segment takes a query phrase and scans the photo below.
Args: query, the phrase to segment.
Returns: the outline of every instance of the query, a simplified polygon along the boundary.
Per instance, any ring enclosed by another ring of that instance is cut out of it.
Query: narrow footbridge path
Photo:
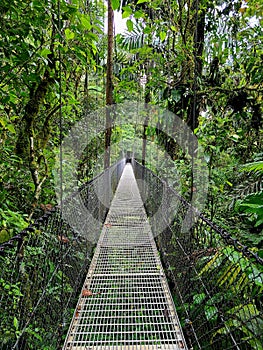
[[[110,208],[91,264],[69,329],[63,349],[68,350],[115,349],[168,350],[187,349],[161,262],[156,247],[131,164],[126,164]]]

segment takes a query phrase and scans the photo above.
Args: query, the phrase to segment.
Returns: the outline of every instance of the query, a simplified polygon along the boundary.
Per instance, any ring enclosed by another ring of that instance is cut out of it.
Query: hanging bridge
[[[0,276],[0,309],[1,313],[0,334],[0,349],[86,350],[97,349],[139,349],[143,350],[164,349],[254,349],[261,350],[263,342],[263,261],[258,255],[199,213],[198,218],[194,208],[147,168],[134,161],[129,165],[124,159],[83,186],[63,203],[64,209],[67,213],[67,221],[63,216],[59,207],[54,208],[9,241],[0,246],[1,271]],[[109,189],[100,185],[109,182],[114,193],[109,212],[98,194],[98,189],[108,196]],[[192,227],[186,232],[181,229],[184,219],[190,211],[194,219]],[[96,220],[86,222],[78,205],[80,201]],[[176,206],[176,215],[172,221],[168,220],[168,213],[171,206]]]
[[[153,238],[151,230],[131,165],[127,164],[124,169],[101,234],[94,257],[90,266],[65,344],[63,349],[179,349],[185,348],[183,336],[164,273]]]

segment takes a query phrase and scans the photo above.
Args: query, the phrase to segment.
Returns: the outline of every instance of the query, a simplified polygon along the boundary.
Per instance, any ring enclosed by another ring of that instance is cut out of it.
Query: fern
[[[199,274],[200,277],[210,272],[217,271],[216,276],[216,283],[218,286],[230,288],[233,292],[242,290],[243,289],[250,285],[251,282],[255,282],[255,278],[260,274],[261,280],[260,287],[263,288],[263,278],[258,270],[253,270],[253,274],[249,274],[246,272],[252,268],[249,265],[249,261],[233,248],[231,247],[225,247],[224,249],[219,249],[209,262],[203,267]]]
[[[117,63],[121,64],[123,65],[128,64],[128,57],[126,53],[121,51],[117,51],[119,52],[115,52],[114,62]]]
[[[240,331],[243,335],[242,340],[246,341],[253,349],[263,350],[262,340],[262,332],[263,320],[261,315],[254,302],[246,305],[240,305],[236,306],[228,311],[228,319],[225,323],[224,327],[217,330],[213,335],[212,340],[218,335],[224,335],[228,334],[234,330]]]
[[[239,210],[242,206],[245,207],[249,207],[246,202],[250,202],[252,197],[250,196],[258,196],[256,195],[262,196],[260,194],[263,190],[263,183],[262,179],[263,169],[263,161],[258,159],[253,162],[242,165],[240,175],[241,179],[241,183],[236,190],[237,195],[233,199],[230,205],[230,209],[233,209],[234,207]],[[243,212],[247,212],[244,209]],[[253,203],[253,198],[252,201]]]
[[[263,161],[258,161],[254,162],[248,163],[242,166],[241,169],[242,171],[249,172],[261,172],[259,173],[263,174]]]
[[[223,315],[224,321],[222,327],[216,330],[212,335],[210,341],[212,345],[217,337],[227,336],[230,333],[242,334],[242,341],[254,349],[263,350],[262,343],[262,334],[261,330],[263,325],[262,313],[257,306],[263,291],[263,273],[261,269],[247,258],[241,253],[235,250],[235,248],[227,246],[218,250],[203,267],[199,273],[199,278],[205,278],[212,279],[214,283],[213,291],[218,293],[207,297],[205,293],[200,293],[194,296],[193,301],[196,304],[206,302],[205,306],[206,316],[209,321],[214,321],[219,315],[219,307]],[[220,301],[222,294],[227,302]]]

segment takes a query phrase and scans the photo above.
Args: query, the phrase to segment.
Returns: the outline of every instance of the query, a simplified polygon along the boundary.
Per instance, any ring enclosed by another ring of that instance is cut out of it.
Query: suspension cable
[[[196,0],[195,5],[195,27],[193,48],[194,54],[194,66],[193,87],[193,96],[192,105],[190,106],[191,110],[191,119],[189,122],[191,123],[193,134],[195,127],[196,123],[196,119],[197,93],[197,73],[198,65],[197,61],[198,47],[197,48],[198,42],[198,22],[199,18],[198,14],[199,6],[199,0]],[[194,183],[194,148],[193,150],[194,144],[189,140],[190,153],[191,159],[191,182],[190,197],[190,201],[192,201],[193,195],[194,194],[193,190],[195,186]]]
[[[60,181],[60,222],[59,233],[60,237],[59,258],[59,263],[61,272],[60,299],[60,313],[61,317],[58,332],[58,343],[62,341],[62,337],[64,325],[64,306],[63,300],[64,294],[63,296],[64,290],[64,276],[63,253],[63,223],[62,219],[63,207],[63,152],[62,144],[63,134],[62,128],[63,126],[62,113],[62,64],[61,49],[59,49],[58,52],[59,69],[58,70],[59,92],[59,140],[60,144],[59,151],[59,159],[60,169],[59,173]],[[60,47],[61,48],[63,37],[61,32],[62,28],[61,17],[61,0],[58,0],[58,9],[57,7],[58,15],[58,33],[59,37]]]

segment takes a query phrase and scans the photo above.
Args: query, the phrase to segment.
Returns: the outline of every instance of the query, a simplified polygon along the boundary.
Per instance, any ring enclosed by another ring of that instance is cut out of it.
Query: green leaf
[[[146,25],[146,26],[143,30],[144,34],[150,34],[152,30],[151,31],[151,27],[148,26],[150,25]]]
[[[7,120],[4,118],[0,118],[0,124],[3,125],[1,126],[5,128],[7,123]]]
[[[254,203],[243,203],[239,206],[244,207],[248,208],[245,210],[252,213],[255,212],[255,214],[258,210],[262,210],[263,213],[263,205]]]
[[[5,118],[0,118],[0,123],[4,129],[6,129],[12,133],[15,133],[15,129],[13,124],[12,123],[8,123],[10,122]]]
[[[46,58],[47,58],[48,55],[52,53],[49,49],[45,48],[40,51],[40,56]]]
[[[37,339],[41,341],[43,341],[43,339],[40,334],[39,334],[36,332],[33,333],[32,331],[32,335]]]
[[[142,3],[149,2],[149,0],[138,0],[137,5]]]
[[[251,172],[251,171],[255,172],[258,171],[263,171],[263,161],[256,161],[258,162],[254,162],[243,165],[241,169],[243,170],[241,171]]]
[[[127,28],[129,32],[133,31],[133,27],[134,27],[133,21],[129,19],[129,21],[128,19],[126,23],[127,27]]]
[[[127,6],[125,6],[122,8],[123,12],[122,17],[123,19],[126,18],[130,17],[133,13],[133,9],[132,11],[131,7]]]
[[[255,194],[249,195],[243,200],[238,202],[236,206],[236,208],[239,212],[243,212],[249,214],[255,214],[255,218],[256,222],[255,221],[254,227],[256,227],[260,226],[263,222],[263,192],[260,192]]]
[[[7,129],[12,133],[16,133],[15,130],[14,126],[12,125],[14,124],[7,124],[6,126],[6,130]]]
[[[199,274],[199,276],[200,276],[205,273],[206,273],[215,267],[220,267],[221,264],[223,260],[223,257],[220,251],[216,253],[202,269]]]
[[[81,22],[84,28],[88,30],[89,30],[93,27],[92,26],[89,19],[86,17],[88,16],[82,15],[81,20]]]
[[[137,19],[145,17],[144,16],[144,15],[143,11],[139,10],[134,13],[134,18]]]
[[[255,226],[256,227],[258,227],[263,224],[263,218],[260,218],[260,219],[256,221]]]
[[[14,316],[13,323],[15,328],[17,331],[19,327],[19,323],[17,318],[15,317]]]
[[[120,1],[118,0],[111,0],[112,8],[114,10],[115,10],[119,9],[120,5]]]
[[[68,27],[66,30],[65,28],[65,36],[67,40],[69,40],[74,39],[75,35],[74,31],[73,33]]]
[[[193,296],[193,303],[196,304],[201,304],[204,300],[206,297],[205,293],[199,293],[201,294],[197,294]]]
[[[123,20],[124,19],[130,17],[130,16],[132,13],[128,11],[124,11],[122,15]]]
[[[160,33],[160,37],[161,41],[164,41],[166,37],[166,32],[161,31]]]
[[[218,309],[214,306],[210,306],[206,305],[205,308],[205,313],[207,320],[215,320],[217,317]]]

